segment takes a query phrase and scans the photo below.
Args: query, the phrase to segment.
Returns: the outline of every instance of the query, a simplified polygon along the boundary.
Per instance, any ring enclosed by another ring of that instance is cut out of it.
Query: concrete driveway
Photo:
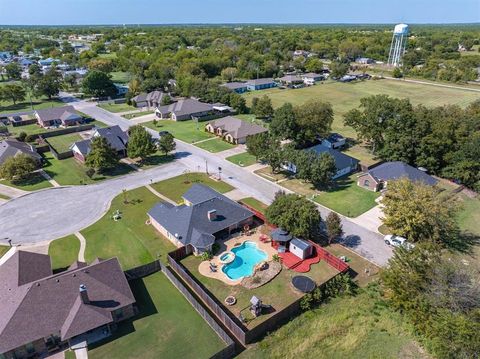
[[[384,222],[380,219],[384,216],[381,204],[377,205],[368,211],[357,217],[351,219],[352,222],[357,224],[373,232],[380,233],[378,229]]]

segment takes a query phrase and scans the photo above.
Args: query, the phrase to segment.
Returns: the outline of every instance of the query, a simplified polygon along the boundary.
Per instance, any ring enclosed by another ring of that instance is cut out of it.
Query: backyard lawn
[[[174,137],[180,140],[188,143],[192,143],[214,137],[214,135],[204,130],[205,123],[199,122],[197,130],[197,124],[194,120],[182,121],[162,120],[158,120],[157,125],[154,125],[153,121],[145,123],[143,125],[156,131],[167,131],[171,133]]]
[[[129,82],[132,78],[132,76],[131,74],[127,72],[118,71],[116,72],[111,72],[110,75],[112,82],[116,83],[120,83],[124,84]]]
[[[57,136],[55,136],[47,138],[48,143],[58,152],[56,153],[61,153],[69,151],[71,145],[75,142],[82,140],[82,137],[77,133],[70,133],[72,134],[68,134]]]
[[[86,166],[80,163],[72,157],[58,161],[49,151],[44,155],[46,162],[44,169],[49,175],[61,185],[71,185],[92,184],[102,180],[127,174],[136,171],[131,167],[123,163],[119,163],[116,168],[101,174],[96,174],[90,179],[86,174]]]
[[[57,239],[50,243],[48,253],[51,259],[52,267],[54,269],[63,269],[68,267],[74,262],[78,259],[78,255],[80,248],[80,241],[74,234],[58,239]]]
[[[114,113],[118,113],[123,112],[132,111],[136,110],[136,108],[125,103],[119,104],[111,104],[105,103],[107,104],[100,104],[97,106],[107,111]]]
[[[197,143],[196,146],[205,150],[212,153],[220,152],[234,148],[236,145],[231,144],[218,138],[213,138],[208,140]]]
[[[6,180],[1,180],[0,183],[9,186],[20,189],[26,191],[34,191],[38,190],[52,187],[50,183],[39,173],[33,173],[28,179],[20,181],[13,182]]]
[[[399,313],[391,310],[377,291],[366,289],[353,297],[343,297],[335,298],[316,309],[302,314],[239,355],[240,359],[293,358],[386,358],[390,359],[403,358],[429,358],[414,340],[413,336],[409,332],[409,326]]]
[[[160,271],[143,279],[135,280],[130,283],[139,311],[137,315],[121,324],[113,336],[95,344],[89,348],[88,353],[89,358],[114,358],[118,359],[129,358],[137,359],[178,358],[209,358],[226,346],[223,342],[180,293]]]
[[[178,203],[182,203],[182,195],[195,183],[203,184],[208,186],[221,193],[225,193],[235,189],[232,186],[222,181],[217,181],[211,178],[207,175],[203,173],[188,173],[152,184],[152,187],[157,191],[163,195]]]
[[[222,303],[227,296],[231,295],[235,296],[237,300],[236,304],[225,309],[231,311],[237,318],[242,310],[248,306],[251,298],[254,295],[261,299],[266,304],[270,304],[277,311],[282,309],[303,295],[292,288],[291,279],[299,273],[284,268],[273,280],[258,288],[254,289],[247,289],[240,285],[233,286],[224,283],[217,279],[209,278],[202,275],[198,272],[198,267],[201,262],[201,258],[190,255],[180,262]],[[338,272],[323,261],[320,262],[312,266],[310,272],[305,273],[319,284],[326,281],[335,275]],[[250,329],[254,327],[270,317],[274,313],[262,315],[250,322],[247,326]]]
[[[242,153],[238,154],[225,158],[227,160],[239,166],[244,167],[252,165],[256,163],[257,162],[255,156],[252,155],[247,152]]]
[[[176,248],[171,242],[164,238],[151,226],[146,224],[147,218],[147,213],[160,199],[146,188],[144,187],[127,192],[128,204],[124,203],[123,193],[114,198],[109,210],[101,219],[91,226],[81,231],[87,241],[85,257],[89,263],[97,257],[106,258],[117,256],[124,270],[147,263],[159,258],[166,262],[166,254]],[[118,210],[121,214],[121,219],[117,221],[112,220],[113,213]]]
[[[480,236],[480,198],[470,198],[463,194],[459,194],[457,197],[461,206],[461,209],[458,215],[458,223],[460,227],[463,231],[469,232],[478,236]]]
[[[247,205],[260,212],[260,213],[264,213],[265,211],[268,207],[269,206],[260,201],[255,198],[251,197],[247,197],[240,200],[239,202],[241,202]]]
[[[8,126],[7,127],[9,131],[12,135],[17,136],[19,133],[24,132],[28,135],[33,134],[39,134],[46,133],[51,131],[58,130],[59,129],[46,129],[42,127],[37,124],[29,124],[31,125],[26,125],[22,126],[14,127],[10,125]],[[105,127],[107,126],[103,123],[98,121],[92,121],[87,124],[94,125],[97,127]]]

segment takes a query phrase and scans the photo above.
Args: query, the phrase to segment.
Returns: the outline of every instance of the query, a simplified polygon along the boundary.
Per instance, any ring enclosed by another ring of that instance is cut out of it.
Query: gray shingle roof
[[[254,79],[247,81],[247,84],[250,85],[261,85],[273,83],[275,82],[273,78],[261,78],[259,79]]]
[[[81,119],[81,116],[77,114],[73,106],[69,105],[69,106],[56,107],[38,110],[35,111],[41,122],[56,120],[64,118],[70,118]]]
[[[303,82],[303,80],[299,77],[295,75],[286,75],[278,79],[281,80],[279,81],[290,83],[299,82]]]
[[[3,164],[8,158],[16,156],[22,153],[28,155],[37,160],[39,160],[43,157],[36,152],[35,148],[27,143],[21,142],[14,140],[4,140],[0,142],[0,164]]]
[[[113,149],[115,149],[117,152],[125,150],[128,142],[128,136],[127,132],[122,130],[118,125],[102,128],[97,129],[91,139],[83,140],[75,142],[70,148],[76,146],[81,153],[85,156],[89,154],[91,148],[90,148],[93,137],[98,136],[104,137]]]
[[[208,187],[200,184],[195,184],[185,193],[184,198],[193,205],[187,205],[173,206],[169,204],[161,202],[154,206],[148,213],[150,216],[170,233],[176,236],[183,245],[191,244],[198,248],[205,248],[214,243],[215,238],[213,235],[218,232],[253,216],[253,213],[239,204]],[[214,220],[208,220],[208,212],[215,209],[217,218]]]
[[[242,88],[246,88],[247,86],[248,85],[244,82],[230,82],[228,83],[222,84],[221,86],[225,87],[231,90],[241,89]]]
[[[291,240],[292,240],[293,236],[288,233],[289,232],[281,228],[277,228],[273,230],[272,230],[270,235],[272,239],[273,240],[277,242],[287,242]]]
[[[117,259],[97,260],[90,265],[67,271],[51,276],[51,267],[46,268],[46,260],[50,258],[44,255],[19,251],[6,261],[0,268],[0,283],[3,290],[0,290],[0,345],[0,354],[26,344],[59,332],[63,340],[97,327],[103,323],[111,322],[111,312],[119,308],[132,304],[135,300],[128,283]],[[87,287],[90,304],[79,303],[79,287],[82,283]],[[4,281],[7,276],[26,279],[17,285],[11,281]]]
[[[341,152],[334,149],[329,148],[320,144],[306,149],[306,151],[310,151],[314,152],[319,155],[323,153],[330,154],[334,159],[337,170],[340,170],[349,167],[357,167],[359,162],[358,160]]]
[[[232,116],[227,116],[210,122],[210,124],[216,128],[220,128],[230,134],[236,139],[241,138],[260,133],[266,132],[268,130],[263,127],[240,119]]]
[[[147,99],[148,94],[146,93],[141,93],[138,95],[133,97],[131,100],[136,102],[137,103],[145,102]]]
[[[438,182],[436,179],[422,171],[419,170],[403,162],[399,161],[395,161],[393,162],[387,162],[369,170],[369,174],[378,181],[385,181],[398,179],[403,178],[407,178],[414,182],[422,182],[429,185],[434,185]]]
[[[309,243],[297,238],[293,238],[290,243],[292,245],[294,245],[302,250],[304,250],[310,247],[311,246]]]
[[[169,113],[173,113],[177,116],[191,115],[198,113],[211,111],[213,108],[212,104],[203,103],[197,100],[191,99],[183,99],[169,105],[161,106],[156,109],[164,115],[168,115]]]

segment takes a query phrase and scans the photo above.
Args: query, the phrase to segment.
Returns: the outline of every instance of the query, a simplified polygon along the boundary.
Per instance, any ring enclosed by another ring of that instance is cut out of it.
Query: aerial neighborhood
[[[479,24],[431,25],[412,24],[308,25],[227,24],[219,25],[131,25],[133,19],[109,25],[73,25],[57,26],[12,26],[0,12],[0,359],[45,358],[424,358],[478,358],[480,347],[480,36]],[[300,0],[297,9],[308,15],[304,0]],[[139,1],[138,9],[156,12]],[[57,8],[65,16],[70,3]],[[99,20],[105,6],[98,2]]]

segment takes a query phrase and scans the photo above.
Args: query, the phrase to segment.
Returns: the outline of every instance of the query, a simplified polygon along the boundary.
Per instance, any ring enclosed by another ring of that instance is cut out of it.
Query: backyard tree
[[[296,194],[283,194],[276,197],[272,204],[267,209],[265,214],[267,221],[288,231],[295,236],[312,239],[315,238],[318,233],[321,219],[320,214],[315,205],[315,204],[303,197]]]
[[[334,159],[329,153],[323,153],[319,155],[314,155],[314,158],[310,165],[309,178],[307,178],[316,188],[325,189],[331,185],[333,181],[333,177],[337,171]]]
[[[22,101],[25,99],[26,93],[24,89],[21,85],[13,83],[14,84],[7,84],[1,87],[0,88],[0,99],[9,100],[11,100],[14,104],[15,105],[18,101]]]
[[[285,103],[280,107],[275,110],[272,120],[270,124],[270,132],[276,137],[282,140],[287,139],[294,139],[298,128],[296,120],[296,117],[293,105],[290,103]]]
[[[431,240],[445,243],[447,244],[457,232],[458,228],[455,219],[458,208],[457,204],[453,200],[446,196],[439,196],[437,189],[433,187],[406,179],[402,179],[388,182],[388,190],[385,194],[382,203],[384,206],[384,224],[396,234],[403,236],[412,242],[417,242]]]
[[[156,152],[155,144],[153,142],[152,136],[144,127],[139,125],[136,125],[129,128],[129,139],[127,151],[129,158],[141,158],[142,160]]]
[[[102,172],[106,170],[114,168],[118,163],[118,157],[116,151],[111,147],[106,138],[99,136],[93,138],[91,142],[91,150],[87,157],[85,162],[86,166],[94,169],[98,172]]]
[[[88,94],[97,97],[105,97],[112,96],[116,94],[116,88],[109,76],[105,73],[97,70],[93,70],[88,73],[84,79],[82,83],[83,90]]]
[[[323,62],[319,59],[315,57],[310,57],[312,58],[308,58],[305,64],[305,67],[306,71],[316,73],[320,73],[323,69]]]
[[[331,63],[330,68],[332,78],[339,79],[346,75],[349,69],[349,64],[335,61]]]
[[[328,242],[331,243],[336,239],[341,236],[343,232],[343,228],[340,216],[335,212],[331,211],[328,215],[325,221],[326,229],[328,238]]]
[[[232,92],[229,96],[229,105],[237,111],[237,113],[242,114],[247,112],[247,109],[246,102],[245,98],[238,94],[234,92]]]
[[[319,137],[326,137],[330,133],[333,120],[333,109],[331,104],[329,103],[313,99],[308,101],[302,105],[295,108],[295,115],[298,128],[296,139],[296,141],[300,146],[304,146],[314,142]]]
[[[173,135],[169,133],[160,137],[158,144],[159,150],[165,154],[166,155],[171,152],[175,150],[176,146]]]
[[[221,71],[221,75],[224,80],[232,82],[236,77],[238,73],[238,70],[234,67],[227,67]]]
[[[17,62],[11,62],[8,64],[4,66],[6,67],[4,67],[7,77],[12,80],[17,80],[21,79],[22,68],[21,67]]]
[[[32,172],[38,168],[38,164],[31,156],[24,154],[20,154],[13,157],[8,158],[0,167],[0,178],[4,178],[8,180],[16,181],[20,181],[25,179],[29,177]]]
[[[106,73],[112,72],[114,68],[114,64],[112,60],[111,59],[101,58],[94,58],[88,62],[88,66],[89,70],[95,70],[100,71]]]
[[[62,78],[62,74],[54,67],[52,67],[41,77],[36,85],[37,93],[46,96],[50,99],[54,96],[58,95],[61,88],[63,79]]]
[[[266,119],[270,119],[273,114],[274,111],[272,106],[271,99],[266,95],[265,95],[258,99],[257,104],[256,102],[254,113],[257,118]]]

